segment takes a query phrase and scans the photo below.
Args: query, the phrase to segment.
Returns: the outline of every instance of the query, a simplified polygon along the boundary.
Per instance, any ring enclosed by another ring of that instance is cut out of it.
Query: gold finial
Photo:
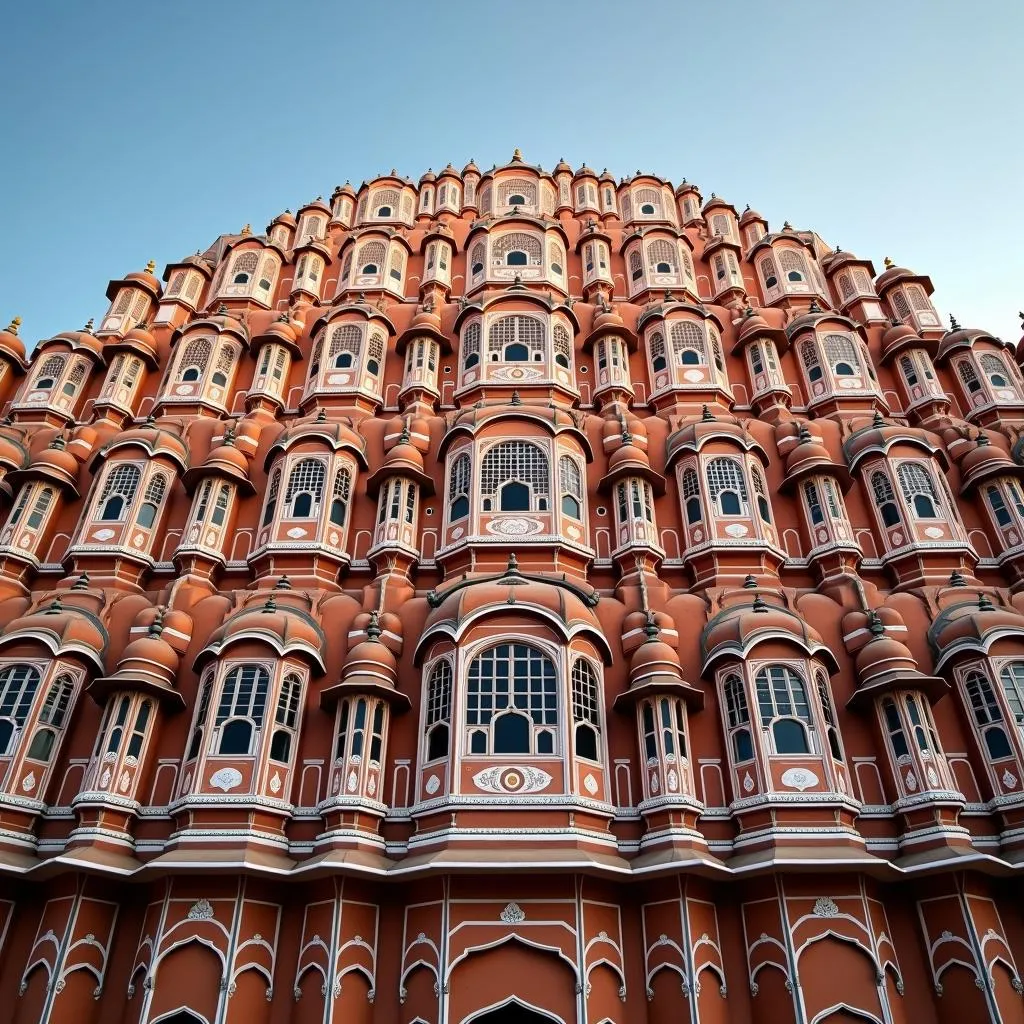
[[[12,318],[12,319],[6,330],[9,333],[17,335],[22,319],[19,315]]]
[[[895,267],[895,263],[888,256],[884,258],[884,265],[886,269],[891,269]]]
[[[247,223],[243,225],[241,232],[242,237],[251,235],[252,231],[250,223]]]
[[[146,265],[145,272],[151,275],[155,272],[156,266],[155,260],[150,259]]]
[[[523,160],[521,148],[517,147],[514,150],[512,159],[514,162]]]

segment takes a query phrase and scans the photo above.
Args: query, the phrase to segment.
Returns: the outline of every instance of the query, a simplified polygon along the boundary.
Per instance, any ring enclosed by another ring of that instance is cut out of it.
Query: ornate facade
[[[1023,1021],[1024,928],[1017,875],[1024,856],[1024,386],[1016,353],[982,330],[941,325],[928,277],[886,262],[884,271],[818,237],[657,177],[531,166],[517,151],[508,165],[346,185],[253,233],[248,226],[154,275],[154,265],[110,283],[106,313],[27,352],[15,321],[0,337],[0,995],[16,1024],[385,1024],[637,1024],[909,1024]]]

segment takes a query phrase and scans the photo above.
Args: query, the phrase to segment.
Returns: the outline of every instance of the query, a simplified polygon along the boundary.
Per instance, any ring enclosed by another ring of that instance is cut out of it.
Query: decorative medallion
[[[539,533],[543,530],[543,525],[540,521],[518,517],[504,517],[488,521],[486,528],[489,533],[508,536],[521,536]]]
[[[465,532],[462,527],[457,527],[451,530],[451,536],[453,540],[457,540],[463,536]]]
[[[937,539],[944,536],[944,531],[937,527],[932,526],[927,528],[923,531],[926,536],[932,539]]]
[[[377,786],[377,779],[373,774],[368,777],[366,789],[368,793],[371,797],[376,794]]]
[[[744,790],[749,793],[754,789],[754,782],[749,771],[745,773],[742,783]]]
[[[677,773],[674,769],[670,769],[667,774],[666,779],[667,783],[667,787],[670,792],[677,792],[679,782]]]
[[[814,902],[813,910],[814,916],[828,918],[837,916],[839,913],[839,909],[836,903],[830,897],[821,897]]]
[[[905,778],[905,782],[907,789],[911,792],[917,791],[918,783],[915,775],[913,771],[909,771]]]
[[[582,534],[581,530],[577,527],[573,525],[568,525],[565,530],[566,534],[573,540],[578,540],[581,538]]]
[[[119,779],[118,788],[121,793],[126,793],[130,789],[131,781],[131,777],[128,771],[124,769]]]
[[[521,923],[527,919],[525,913],[516,902],[511,902],[502,910],[499,916],[501,921],[507,924],[516,924]]]
[[[598,792],[599,785],[593,774],[588,773],[584,778],[583,783],[585,790],[593,796]]]
[[[106,529],[98,530],[91,534],[92,538],[101,541],[106,541],[115,536],[115,531],[108,528]]]
[[[23,791],[31,793],[35,789],[37,781],[34,772],[30,771],[23,779],[21,784]]]
[[[275,771],[274,775],[270,778],[269,787],[275,795],[282,789],[282,782],[279,773]]]
[[[358,778],[355,771],[350,771],[349,775],[348,775],[346,787],[349,792],[355,792],[358,784]]]
[[[651,773],[650,778],[650,789],[653,794],[657,794],[660,790],[660,784],[658,776],[656,773]]]
[[[187,919],[192,920],[209,920],[214,918],[214,910],[209,900],[204,897],[195,903],[188,912]]]
[[[937,787],[939,783],[939,779],[935,770],[930,764],[927,769],[927,778],[931,787]]]
[[[684,372],[683,375],[684,379],[690,382],[696,383],[704,380],[704,374],[700,370],[692,369]]]
[[[902,544],[904,540],[903,534],[899,531],[895,531],[891,536],[892,542],[897,545]]]
[[[141,547],[144,541],[144,535],[140,533],[136,533],[132,538],[132,542],[133,546],[137,547]]]
[[[231,767],[224,767],[213,773],[209,780],[210,785],[227,792],[241,784],[243,780],[242,773],[236,769]]]
[[[1010,789],[1015,789],[1017,786],[1019,781],[1015,775],[1007,769],[1002,775],[1001,780],[1005,788]]]
[[[704,538],[703,531],[698,528],[693,531],[693,538],[696,543],[700,543]]]
[[[732,523],[725,527],[724,531],[729,537],[738,538],[747,536],[749,532],[749,528],[746,525],[738,523]]]
[[[839,382],[839,386],[844,389],[849,390],[856,389],[862,387],[862,381],[858,378],[845,378]]]
[[[498,766],[484,770],[474,775],[472,780],[477,787],[486,792],[506,794],[522,794],[542,791],[552,782],[552,776],[543,770],[527,765],[513,767],[509,766]]]
[[[816,774],[808,769],[804,768],[790,768],[783,772],[780,780],[782,784],[788,788],[795,789],[802,792],[818,784],[819,780]]]
[[[99,782],[101,788],[105,789],[109,786],[112,776],[112,772],[107,768],[101,775]]]
[[[424,787],[427,794],[432,796],[437,793],[441,785],[439,777],[436,775],[430,775],[426,781]]]
[[[298,527],[294,527],[287,532],[287,536],[296,539],[307,536],[307,532],[305,529]]]

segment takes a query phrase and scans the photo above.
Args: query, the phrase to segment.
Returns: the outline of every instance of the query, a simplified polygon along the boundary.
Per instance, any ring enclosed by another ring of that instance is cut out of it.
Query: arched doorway
[[[514,999],[501,1006],[471,1018],[471,1024],[558,1024],[558,1019],[525,1006]]]

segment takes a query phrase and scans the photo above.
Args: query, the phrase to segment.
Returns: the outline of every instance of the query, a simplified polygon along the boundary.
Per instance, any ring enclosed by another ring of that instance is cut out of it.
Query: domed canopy
[[[884,333],[881,340],[881,360],[884,365],[899,353],[908,349],[919,348],[929,349],[929,346],[911,326],[900,323],[894,323]]]
[[[399,441],[387,452],[383,465],[367,480],[367,492],[374,495],[378,493],[380,486],[388,479],[395,477],[402,477],[416,481],[424,497],[434,494],[434,480],[425,472],[423,456],[410,440],[409,429],[406,423]]]
[[[634,443],[633,439],[624,426],[619,446],[613,451],[608,463],[608,470],[599,483],[599,492],[606,493],[610,492],[617,482],[627,477],[638,477],[647,480],[651,485],[653,491],[658,497],[665,493],[666,483],[664,477],[653,470],[646,453]]]
[[[39,605],[32,611],[8,623],[0,635],[0,653],[7,647],[28,643],[42,644],[53,656],[74,656],[102,672],[104,668],[104,657],[109,641],[107,632],[97,616],[87,610],[70,604],[65,604],[61,593],[47,603]]]
[[[906,281],[916,281],[924,284],[928,294],[932,294],[933,288],[929,279],[906,268],[898,266],[886,256],[885,263],[886,270],[876,279],[876,291],[881,295],[887,290],[898,283]]]
[[[8,474],[11,486],[19,486],[28,480],[41,480],[56,484],[64,493],[73,498],[79,498],[77,480],[80,463],[67,449],[64,437],[58,434],[47,448],[37,453],[28,465]]]
[[[731,416],[714,416],[706,405],[701,417],[685,425],[669,436],[666,446],[666,470],[685,451],[699,452],[707,443],[714,441],[723,441],[733,447],[748,452],[754,452],[766,467],[768,463],[768,457],[762,446],[748,433],[744,425]]]
[[[202,464],[189,470],[183,477],[183,484],[190,495],[201,480],[211,477],[233,481],[238,487],[241,493],[249,495],[254,494],[256,489],[249,477],[250,470],[249,461],[240,449],[235,445],[234,431],[229,428],[221,444],[213,449]]]
[[[592,322],[591,330],[583,342],[583,350],[588,352],[599,338],[610,335],[616,335],[624,340],[629,351],[636,351],[638,347],[638,338],[635,332],[629,329],[615,306],[607,306],[602,304],[598,307]]]
[[[501,403],[464,409],[456,414],[441,440],[437,455],[438,459],[443,459],[446,451],[457,437],[477,435],[490,425],[508,421],[507,429],[514,432],[516,419],[540,425],[553,436],[570,432],[578,442],[587,462],[594,460],[589,440],[571,411],[561,406],[546,402],[523,402],[516,391],[508,403]]]
[[[20,317],[14,317],[5,330],[0,331],[0,355],[5,356],[8,360],[19,372],[23,372],[26,356],[26,350],[24,344],[18,335],[18,330],[22,321]]]
[[[1024,617],[1012,608],[994,605],[986,594],[981,593],[974,599],[968,590],[964,601],[949,605],[936,616],[928,632],[928,639],[937,656],[935,671],[940,671],[944,665],[958,654],[964,652],[987,654],[992,645],[1001,638],[1013,637],[1024,651]]]
[[[442,592],[431,592],[427,597],[432,609],[428,616],[416,649],[416,662],[420,662],[431,641],[446,635],[456,644],[472,623],[489,616],[537,615],[566,640],[584,632],[601,652],[607,664],[611,664],[612,654],[602,626],[592,610],[599,600],[598,592],[560,578],[520,572],[513,553],[504,574],[462,579]]]
[[[706,673],[724,657],[744,659],[754,647],[762,643],[780,640],[796,646],[810,656],[819,656],[828,662],[834,671],[839,668],[835,656],[816,631],[800,615],[774,604],[768,604],[758,595],[751,604],[733,605],[720,612],[707,623],[701,635],[701,649],[703,658],[702,675]]]
[[[21,468],[28,462],[29,452],[20,436],[14,435],[7,430],[0,428],[0,469],[17,470]]]
[[[833,477],[839,482],[842,490],[846,491],[852,483],[849,471],[845,463],[836,463],[820,438],[812,433],[806,423],[801,425],[798,437],[800,442],[788,452],[785,462],[785,475],[781,488],[785,492],[789,492],[806,476],[819,473]]]
[[[130,352],[141,357],[150,369],[156,369],[159,365],[159,349],[156,340],[145,324],[141,323],[129,331],[122,337],[116,337],[109,340],[104,347],[104,356],[108,363],[112,360],[112,356],[120,352]]]
[[[766,219],[757,211],[747,205],[739,219],[739,223],[740,227],[744,227],[752,223],[759,222],[767,224]]]
[[[411,702],[407,695],[398,690],[398,664],[394,654],[380,639],[381,633],[377,612],[373,611],[366,629],[366,638],[351,648],[346,658],[339,683],[323,689],[320,698],[321,707],[329,711],[339,699],[347,695],[374,695],[382,697],[401,712],[411,707]]]
[[[821,322],[826,321],[838,324],[841,330],[848,331],[860,335],[862,328],[856,321],[831,311],[820,309],[814,300],[806,313],[796,317],[788,323],[785,329],[787,335],[791,341],[804,331],[816,329]]]
[[[302,599],[291,596],[286,582],[283,588],[280,583],[269,595],[254,595],[248,605],[228,618],[211,636],[207,645],[196,658],[196,671],[211,658],[220,657],[229,647],[246,641],[263,643],[271,647],[281,657],[289,655],[302,656],[320,675],[325,671],[323,653],[327,648],[327,640],[318,622],[308,610],[300,606]]]
[[[125,649],[114,673],[110,676],[97,678],[88,686],[88,692],[101,705],[110,693],[120,690],[139,692],[152,696],[174,709],[184,709],[187,704],[175,685],[180,665],[180,656],[162,636],[165,628],[184,628],[186,635],[190,635],[191,619],[183,612],[165,612],[159,608],[148,626],[146,634],[130,642]]]
[[[789,348],[789,337],[785,329],[778,327],[772,327],[763,316],[748,306],[744,313],[732,351],[733,355],[742,351],[748,342],[757,338],[767,337],[775,342],[779,354],[784,354]]]
[[[867,707],[876,695],[896,689],[912,689],[924,691],[932,702],[939,700],[949,689],[949,684],[941,677],[923,675],[910,651],[905,645],[886,633],[885,627],[878,615],[872,612],[867,615],[868,626],[873,638],[858,651],[855,660],[858,682],[857,690],[849,702],[850,706]]]
[[[62,343],[66,344],[73,352],[83,352],[93,358],[97,364],[101,363],[103,358],[103,342],[92,333],[92,319],[80,331],[61,332],[51,338],[40,341],[35,352],[36,358],[46,348]]]
[[[290,210],[287,209],[274,218],[268,227],[268,231],[275,226],[280,225],[293,230],[297,225],[297,220]]]
[[[97,454],[93,461],[93,470],[97,467],[100,461],[120,449],[134,446],[141,448],[153,457],[164,456],[177,464],[182,471],[187,470],[189,463],[188,447],[181,436],[151,421],[141,426],[122,431],[114,436]]]
[[[959,462],[961,477],[961,494],[966,495],[985,481],[998,477],[1011,477],[1017,479],[1024,479],[1024,467],[1013,461],[1008,454],[996,445],[992,444],[987,435],[983,433],[979,436],[975,445],[967,450]]]
[[[153,299],[159,299],[162,291],[162,287],[158,279],[154,276],[155,262],[151,260],[144,270],[130,273],[123,279],[110,281],[106,291],[107,300],[113,301],[119,291],[124,287],[140,287],[150,294]]]
[[[303,359],[303,352],[298,340],[302,332],[295,325],[287,313],[282,313],[260,334],[255,337],[252,342],[252,348],[255,355],[264,344],[275,343],[284,345],[290,352],[295,361]]]
[[[648,638],[635,649],[630,661],[629,678],[629,688],[617,697],[613,706],[618,710],[625,710],[639,699],[657,694],[667,694],[682,698],[693,711],[703,710],[705,698],[702,690],[686,682],[683,678],[680,660],[676,651],[662,639],[654,614],[649,612],[645,629]]]
[[[348,418],[328,420],[326,410],[320,409],[316,414],[296,421],[278,435],[268,451],[264,467],[268,470],[278,453],[285,452],[303,442],[318,441],[335,452],[344,449],[351,451],[363,468],[367,467],[365,452],[365,441],[356,431]]]
[[[851,473],[855,470],[860,461],[869,454],[886,454],[893,446],[900,444],[915,447],[937,458],[943,469],[947,468],[947,461],[943,449],[933,443],[927,431],[917,428],[888,423],[877,413],[873,420],[850,435],[843,443],[843,451]]]
[[[986,331],[979,329],[958,327],[945,333],[939,342],[938,349],[936,355],[936,361],[941,362],[948,358],[955,351],[972,348],[980,342],[998,349],[1003,347],[1002,343]]]

